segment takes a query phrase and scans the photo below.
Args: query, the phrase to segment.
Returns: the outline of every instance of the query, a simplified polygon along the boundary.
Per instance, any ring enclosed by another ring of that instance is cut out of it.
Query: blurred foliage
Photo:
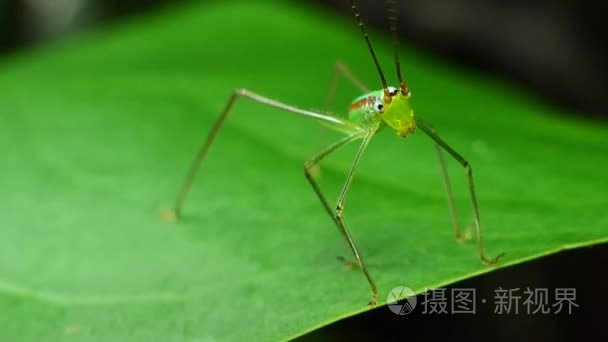
[[[0,340],[36,340],[78,336],[109,340],[277,340],[293,336],[367,309],[369,289],[360,271],[350,271],[334,259],[349,252],[347,247],[302,175],[302,162],[330,140],[320,138],[317,124],[252,103],[240,102],[213,149],[185,207],[185,220],[177,225],[161,221],[156,210],[170,203],[200,142],[235,87],[246,87],[289,103],[322,109],[334,61],[340,57],[370,85],[379,83],[356,25],[294,5],[266,1],[200,4],[136,19],[117,27],[5,59],[0,74],[0,146],[4,146],[0,204],[4,211],[0,235]],[[415,111],[434,124],[445,139],[472,162],[475,171],[488,254],[506,253],[502,267],[568,248],[607,241],[606,187],[607,127],[555,115],[559,112],[493,81],[441,63],[416,51],[404,49],[404,70],[413,90]],[[419,291],[494,270],[480,265],[474,244],[460,245],[454,241],[434,149],[422,133],[403,140],[386,131],[373,140],[354,182],[344,214],[379,286],[381,303],[392,286],[407,285]],[[322,186],[332,196],[338,192],[356,145],[334,155],[323,165]],[[470,211],[463,170],[454,163],[450,165],[461,222],[468,223]],[[387,74],[392,76],[390,45],[386,40],[375,40]],[[357,93],[342,83],[336,109],[339,113]]]

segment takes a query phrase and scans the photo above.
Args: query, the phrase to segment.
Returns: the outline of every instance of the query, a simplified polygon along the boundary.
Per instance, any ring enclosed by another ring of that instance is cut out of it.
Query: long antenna
[[[399,53],[399,49],[398,24],[398,11],[395,0],[387,0],[387,13],[389,21],[390,29],[392,36],[394,52],[394,57],[396,69],[397,74],[399,79],[400,87],[402,94],[407,96],[409,93],[409,89],[402,75],[400,63]]]
[[[374,62],[380,77],[384,91],[385,97],[385,102],[390,102],[391,98],[390,91],[388,90],[388,86],[386,80],[375,52],[373,48],[369,39],[368,34],[354,0],[350,0],[352,11],[353,9],[354,16],[358,23],[359,27],[360,27]]]

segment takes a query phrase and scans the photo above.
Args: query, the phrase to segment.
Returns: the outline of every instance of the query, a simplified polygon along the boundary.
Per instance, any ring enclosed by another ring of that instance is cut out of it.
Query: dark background
[[[454,0],[448,1],[409,0],[400,2],[401,38],[409,44],[434,53],[454,62],[515,84],[555,104],[569,115],[583,116],[589,120],[601,121],[608,118],[608,43],[604,22],[608,15],[608,1],[592,1]],[[407,316],[396,316],[385,307],[334,324],[306,336],[302,341],[329,340],[352,341],[368,339],[389,340],[418,340],[448,336],[457,340],[535,340],[568,341],[585,336],[597,340],[607,340],[606,316],[608,309],[605,295],[608,258],[608,245],[569,251],[458,283],[453,287],[472,287],[487,298],[493,298],[492,291],[500,286],[504,288],[543,288],[572,287],[577,289],[579,307],[573,315],[496,315],[487,307],[474,316],[430,316],[415,312]],[[140,15],[164,6],[175,6],[188,0],[147,0],[0,0],[0,58],[80,31],[93,29],[133,15]],[[387,29],[386,14],[383,1],[360,0],[360,8],[366,23],[379,29]],[[309,3],[322,11],[331,11],[351,17],[347,0],[314,0]]]
[[[407,43],[436,53],[459,63],[516,83],[557,104],[566,111],[597,119],[608,119],[608,41],[605,21],[608,15],[608,2],[600,0],[581,1],[517,0],[452,0],[448,1],[400,0],[401,36]],[[0,54],[7,53],[64,36],[76,31],[109,24],[118,19],[151,11],[164,6],[176,6],[189,0],[0,0]],[[360,0],[359,5],[367,23],[378,28],[387,29],[384,1]],[[325,11],[331,11],[351,16],[348,0],[309,0],[310,5]]]

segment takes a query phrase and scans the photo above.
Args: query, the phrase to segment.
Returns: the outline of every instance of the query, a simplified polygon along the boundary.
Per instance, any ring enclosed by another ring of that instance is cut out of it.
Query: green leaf
[[[337,255],[349,256],[349,250],[302,175],[302,163],[338,136],[321,133],[317,123],[246,101],[239,102],[212,150],[184,208],[185,221],[175,224],[160,220],[157,208],[170,205],[200,144],[234,88],[245,87],[285,102],[311,108],[323,108],[334,62],[341,58],[367,83],[377,87],[379,81],[356,24],[293,5],[263,1],[193,5],[134,20],[113,29],[92,33],[5,60],[0,70],[0,144],[2,151],[0,254],[0,339],[5,341],[86,338],[105,340],[207,340],[283,340],[368,309],[369,289],[360,271],[350,270],[335,260]],[[403,68],[413,90],[414,110],[437,128],[442,137],[473,164],[488,254],[506,253],[501,268],[562,250],[607,241],[607,126],[578,120],[491,79],[452,66],[416,51],[404,49]],[[383,303],[391,288],[405,284],[418,292],[493,270],[480,264],[474,243],[462,245],[454,241],[434,147],[422,133],[401,140],[388,129],[373,140],[348,195],[345,217],[379,287],[379,300]],[[356,147],[352,146],[327,159],[322,168],[321,185],[332,200],[339,190]],[[464,172],[451,160],[450,168],[461,223],[471,219]],[[394,81],[389,41],[372,34],[387,75]],[[358,93],[341,81],[335,110],[340,113]]]

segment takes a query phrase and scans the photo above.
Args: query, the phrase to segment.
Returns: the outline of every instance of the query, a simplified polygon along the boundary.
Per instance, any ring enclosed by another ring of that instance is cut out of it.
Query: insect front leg
[[[363,134],[357,134],[346,138],[331,146],[306,163],[304,168],[306,177],[317,195],[326,211],[333,220],[340,232],[346,240],[356,260],[356,266],[360,267],[370,286],[372,296],[368,304],[375,305],[377,297],[377,287],[368,270],[364,263],[360,253],[351,235],[343,218],[344,205],[344,201],[350,187],[357,166],[360,159],[375,131],[376,127],[373,127],[364,133],[363,142],[361,143],[339,197],[336,207],[333,211],[310,172],[311,168],[313,167],[325,157],[341,146],[357,138],[361,138]]]
[[[465,242],[471,240],[471,225],[467,226],[467,228],[464,234],[462,234],[458,218],[456,213],[454,201],[451,188],[451,184],[448,171],[446,165],[444,156],[443,149],[437,142],[434,142],[435,147],[437,152],[440,165],[442,173],[444,188],[446,195],[450,214],[456,240],[459,242]],[[429,125],[429,128],[433,134],[437,135],[436,131],[433,127]]]

